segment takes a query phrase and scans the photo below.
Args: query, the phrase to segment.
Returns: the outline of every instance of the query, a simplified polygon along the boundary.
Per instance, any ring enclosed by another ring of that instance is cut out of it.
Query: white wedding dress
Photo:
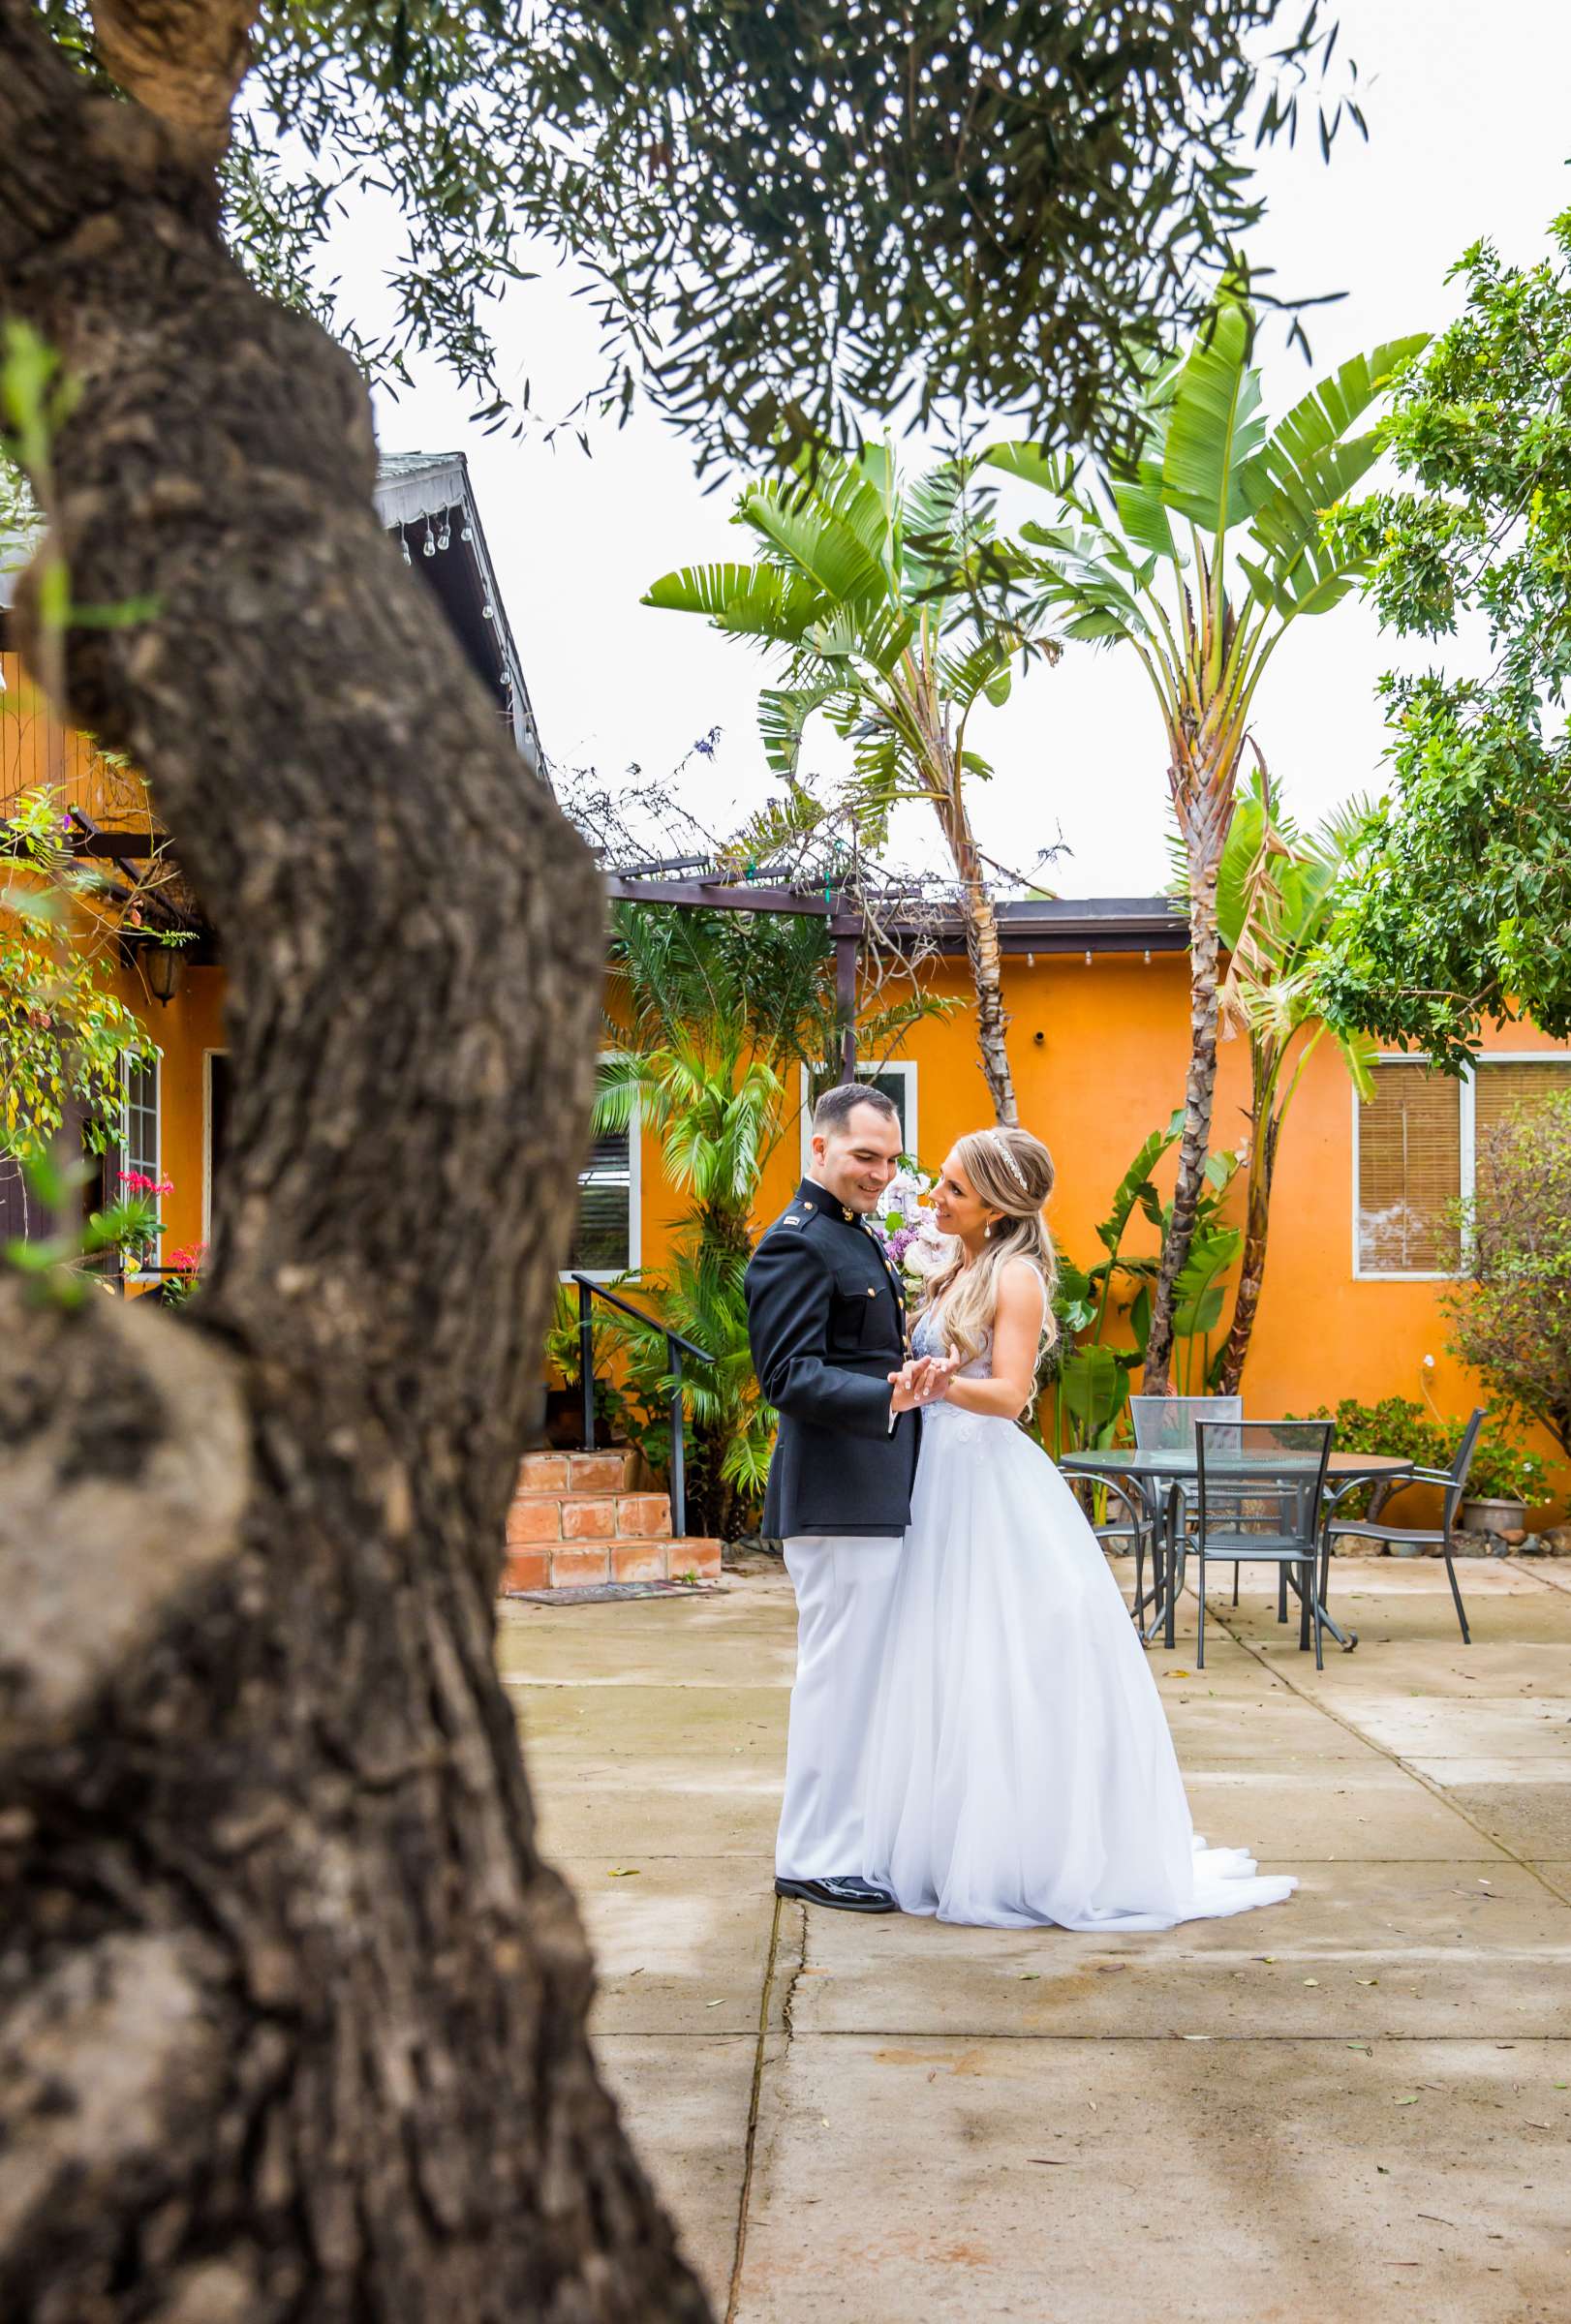
[[[1297,1884],[1290,1877],[1261,1877],[1246,1850],[1208,1848],[1195,1834],[1157,1688],[1103,1550],[1053,1461],[1012,1421],[973,1415],[942,1400],[924,1409],[921,1448],[868,1746],[865,1874],[893,1892],[903,1911],[977,1926],[1055,1925],[1083,1932],[1156,1930],[1283,1901]],[[916,1354],[940,1352],[925,1316],[912,1336]],[[959,1377],[988,1375],[991,1336]]]

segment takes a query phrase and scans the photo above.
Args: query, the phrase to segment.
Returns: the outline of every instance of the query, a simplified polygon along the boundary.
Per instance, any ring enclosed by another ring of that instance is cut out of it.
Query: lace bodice
[[[936,1319],[927,1311],[918,1317],[912,1331],[911,1344],[913,1353],[918,1357],[941,1355],[945,1344],[940,1316]],[[955,1376],[962,1378],[987,1377],[991,1376],[993,1333],[990,1328],[984,1334],[978,1354],[959,1369]]]

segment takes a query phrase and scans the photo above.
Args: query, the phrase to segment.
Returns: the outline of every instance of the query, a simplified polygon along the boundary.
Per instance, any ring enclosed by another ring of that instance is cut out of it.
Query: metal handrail
[[[593,1301],[597,1296],[618,1310],[663,1332],[671,1380],[669,1496],[673,1539],[683,1538],[686,1532],[685,1457],[682,1357],[684,1353],[709,1364],[716,1361],[709,1352],[580,1270],[570,1270],[570,1278],[578,1286],[580,1361],[583,1410],[584,1448],[593,1451],[596,1443],[594,1399]]]

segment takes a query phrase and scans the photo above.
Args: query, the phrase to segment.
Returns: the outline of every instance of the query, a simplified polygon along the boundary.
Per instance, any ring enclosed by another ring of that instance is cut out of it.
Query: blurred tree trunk
[[[597,2079],[584,2031],[592,1971],[570,1896],[540,1860],[510,1707],[492,1668],[492,1609],[504,1518],[587,1125],[601,963],[601,885],[586,853],[532,778],[372,511],[375,456],[366,393],[349,362],[311,322],[262,300],[221,246],[213,166],[244,58],[248,10],[106,0],[99,44],[131,102],[91,94],[26,0],[0,0],[0,312],[59,352],[76,391],[46,459],[30,463],[77,604],[132,610],[107,627],[72,628],[52,663],[35,601],[21,609],[31,664],[64,673],[63,712],[139,762],[226,951],[236,1097],[206,1293],[187,1322],[93,1296],[74,1312],[0,1284],[0,1576],[7,1612],[0,1705],[0,2314],[15,2324],[472,2324],[702,2317],[707,2309]]]

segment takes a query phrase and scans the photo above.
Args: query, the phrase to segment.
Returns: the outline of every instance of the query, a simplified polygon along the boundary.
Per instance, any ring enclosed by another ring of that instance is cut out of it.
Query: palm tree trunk
[[[1226,815],[1212,812],[1199,830],[1186,833],[1190,861],[1190,912],[1191,1045],[1175,1196],[1155,1294],[1143,1373],[1144,1393],[1168,1393],[1172,1354],[1175,1287],[1189,1255],[1203,1188],[1216,1085],[1219,997],[1217,881]]]
[[[1273,1104],[1279,1056],[1260,1042],[1253,1043],[1251,1061],[1253,1089],[1245,1238],[1237,1295],[1218,1377],[1218,1391],[1227,1395],[1238,1392],[1263,1288],[1272,1191],[1280,1122]]]
[[[940,749],[940,769],[935,790],[935,804],[959,882],[959,902],[975,1001],[979,1060],[1000,1125],[1018,1126],[1019,1116],[1005,1039],[1009,1020],[1001,994],[1001,958],[997,916],[962,793],[960,772],[946,747]]]

